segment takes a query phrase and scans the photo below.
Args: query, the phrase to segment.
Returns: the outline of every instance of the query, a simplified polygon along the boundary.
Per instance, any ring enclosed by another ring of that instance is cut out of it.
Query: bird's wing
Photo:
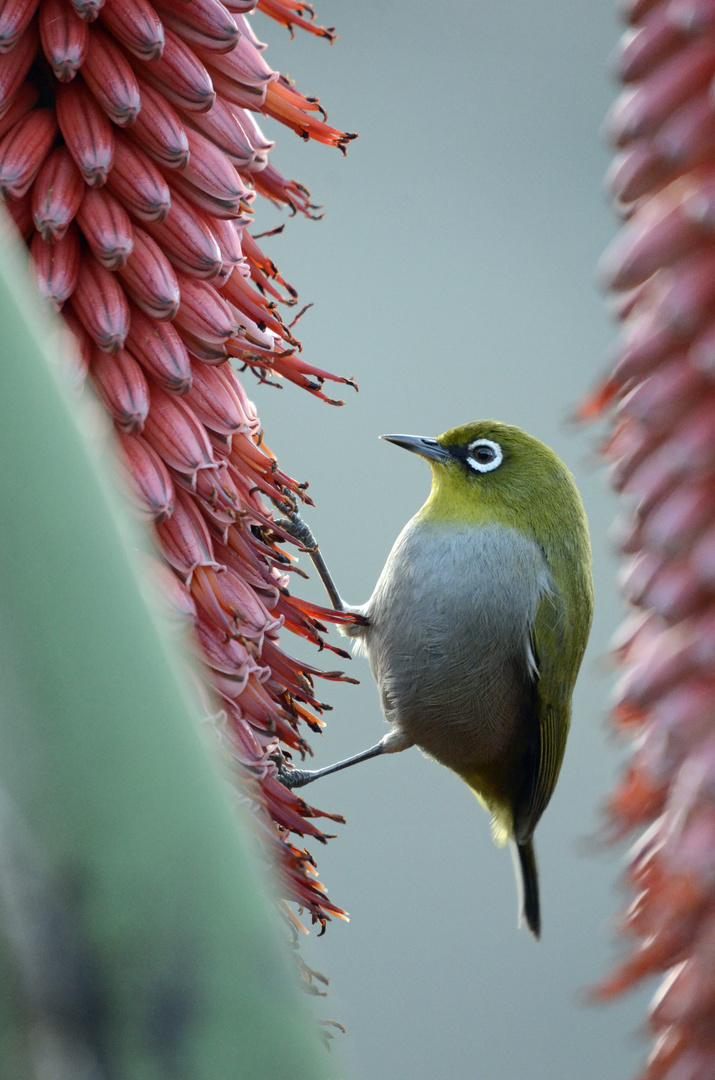
[[[571,670],[570,643],[566,638],[565,614],[558,593],[548,593],[542,597],[532,629],[531,644],[537,668],[535,702],[538,725],[538,744],[529,755],[526,778],[515,804],[514,827],[517,841],[522,844],[531,836],[553,793],[563,760],[569,727],[572,683],[568,677]],[[572,666],[578,668],[579,656]]]

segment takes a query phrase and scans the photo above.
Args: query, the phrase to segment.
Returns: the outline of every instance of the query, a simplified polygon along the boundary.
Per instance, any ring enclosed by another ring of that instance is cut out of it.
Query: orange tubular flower
[[[618,994],[648,975],[664,976],[648,1018],[656,1041],[640,1080],[700,1080],[715,1074],[715,247],[715,3],[711,0],[625,0],[621,7],[629,25],[612,64],[625,89],[607,119],[607,132],[618,153],[609,174],[610,191],[624,225],[601,262],[602,279],[614,295],[614,310],[623,325],[611,372],[582,407],[582,416],[595,416],[612,406],[612,429],[603,450],[612,467],[612,482],[628,505],[619,543],[628,561],[622,580],[623,592],[634,609],[614,652],[624,670],[612,719],[616,730],[636,742],[625,775],[608,802],[609,831],[615,838],[646,828],[631,853],[625,877],[636,898],[623,916],[622,928],[633,943],[619,968],[595,990],[602,999]]]
[[[78,345],[71,359],[73,381],[89,377],[115,423],[128,474],[128,494],[143,516],[151,521],[167,566],[152,563],[167,606],[179,622],[194,624],[194,647],[221,706],[223,744],[245,780],[283,876],[286,898],[296,902],[320,925],[344,913],[327,899],[310,854],[291,843],[291,833],[326,841],[314,819],[340,817],[315,810],[276,781],[272,755],[283,746],[304,755],[309,749],[302,730],[320,731],[324,707],[315,692],[314,678],[343,679],[342,673],[319,671],[281,651],[278,634],[283,626],[323,647],[324,621],[343,622],[347,618],[295,599],[287,587],[294,559],[281,545],[297,543],[276,525],[272,505],[306,500],[303,487],[281,471],[263,441],[259,422],[229,357],[263,381],[283,377],[322,397],[325,380],[348,383],[301,360],[299,343],[281,317],[278,304],[296,304],[296,293],[248,233],[256,193],[310,216],[309,192],[268,165],[270,147],[252,113],[268,113],[305,137],[343,148],[353,136],[326,126],[316,100],[303,97],[266,64],[246,17],[257,0],[200,0],[191,4],[168,0],[8,0],[0,6],[0,196],[30,249],[37,287],[63,316]],[[314,26],[310,7],[280,0],[257,4],[285,26],[298,25],[332,40],[333,32]]]

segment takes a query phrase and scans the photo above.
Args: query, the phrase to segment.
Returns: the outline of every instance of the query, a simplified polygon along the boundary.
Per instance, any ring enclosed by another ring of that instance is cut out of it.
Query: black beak
[[[432,461],[444,462],[451,457],[449,451],[440,446],[435,438],[404,435],[381,435],[381,439],[388,441]]]

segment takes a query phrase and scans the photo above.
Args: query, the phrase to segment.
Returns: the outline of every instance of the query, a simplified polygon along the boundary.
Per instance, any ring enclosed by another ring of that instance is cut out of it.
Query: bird
[[[380,437],[427,460],[433,477],[428,499],[398,535],[368,603],[352,607],[341,599],[308,525],[293,511],[283,523],[308,548],[334,608],[354,616],[340,631],[356,639],[369,661],[390,730],[374,747],[322,769],[302,770],[280,761],[278,777],[288,787],[299,787],[364,760],[415,747],[462,778],[491,816],[493,838],[499,846],[511,843],[520,895],[520,918],[538,941],[541,925],[538,872],[532,834],[552,796],[562,764],[571,720],[573,691],[590,632],[593,604],[590,540],[585,510],[573,476],[553,450],[515,425],[485,419],[452,428],[437,437],[386,435]]]

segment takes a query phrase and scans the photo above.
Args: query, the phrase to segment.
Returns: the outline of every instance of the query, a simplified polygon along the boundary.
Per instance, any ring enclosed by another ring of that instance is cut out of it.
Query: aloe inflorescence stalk
[[[649,1023],[656,1041],[641,1080],[706,1080],[715,1072],[715,5],[712,0],[629,0],[621,5],[628,27],[612,63],[625,88],[607,120],[607,134],[618,152],[607,182],[624,227],[603,258],[601,270],[623,328],[610,372],[581,409],[585,417],[611,409],[612,427],[603,451],[612,464],[611,479],[626,504],[619,545],[627,559],[621,587],[633,610],[614,651],[625,671],[617,689],[613,726],[634,743],[628,766],[608,805],[610,832],[615,837],[641,832],[629,855],[625,880],[634,897],[621,922],[631,946],[621,965],[596,990],[601,997],[616,995],[649,975],[664,977],[650,1009]]]
[[[251,371],[262,381],[284,379],[325,400],[324,381],[350,382],[309,365],[278,306],[296,303],[296,293],[250,234],[256,193],[309,217],[315,209],[304,186],[282,176],[267,160],[273,144],[262,134],[255,115],[271,116],[300,135],[342,149],[354,137],[328,125],[317,99],[305,97],[268,65],[246,16],[256,7],[291,30],[300,27],[333,41],[333,30],[316,26],[309,6],[290,0],[160,0],[6,0],[0,4],[0,192],[10,216],[29,247],[36,288],[62,314],[76,341],[71,370],[79,383],[88,375],[115,423],[137,509],[152,522],[166,566],[158,569],[166,599],[178,617],[193,624],[196,652],[220,705],[224,744],[239,769],[282,873],[285,898],[297,902],[319,924],[342,914],[316,878],[313,856],[291,841],[291,834],[326,840],[315,819],[340,817],[317,811],[279,784],[272,758],[281,747],[304,756],[309,749],[304,732],[321,730],[324,707],[316,695],[314,678],[343,679],[342,672],[323,672],[284,653],[278,641],[283,627],[323,648],[324,622],[348,619],[298,599],[288,588],[296,541],[281,530],[273,509],[308,501],[303,486],[279,469],[235,368]]]

